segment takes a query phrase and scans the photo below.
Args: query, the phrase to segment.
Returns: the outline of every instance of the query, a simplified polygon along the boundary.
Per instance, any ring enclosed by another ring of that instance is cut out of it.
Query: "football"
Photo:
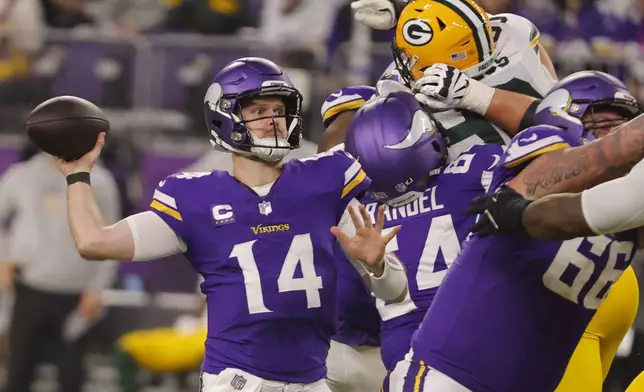
[[[45,101],[32,110],[26,121],[26,129],[29,139],[42,151],[69,162],[78,159],[91,150],[94,146],[100,133],[109,131],[110,125],[103,111],[93,103],[81,98],[73,96],[60,96]]]

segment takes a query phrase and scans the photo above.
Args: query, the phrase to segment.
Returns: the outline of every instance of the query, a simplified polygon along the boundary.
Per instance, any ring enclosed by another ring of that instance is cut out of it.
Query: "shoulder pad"
[[[400,74],[396,66],[395,62],[392,62],[386,69],[383,73],[378,80],[379,81],[386,80],[390,80],[398,82],[400,82],[401,78],[400,79]]]
[[[492,171],[496,166],[504,153],[504,146],[498,144],[491,143],[487,144],[483,144],[473,145],[459,155],[445,168],[444,173],[449,173],[462,174],[467,172],[479,174],[484,171]]]
[[[322,105],[321,112],[322,117],[325,128],[341,113],[348,111],[356,110],[363,106],[365,102],[372,98],[376,94],[376,90],[374,87],[361,85],[353,86],[344,87],[331,94]]]
[[[316,166],[315,171],[315,176],[316,180],[323,183],[326,179],[331,178],[338,186],[342,184],[342,199],[348,196],[353,197],[365,190],[371,181],[366,175],[360,163],[352,157],[349,153],[338,148],[327,151],[308,158],[295,160],[306,165],[317,165],[318,162],[324,162],[324,167]],[[286,163],[291,165],[291,162]],[[334,186],[330,183],[329,186]]]
[[[157,189],[162,191],[164,193],[172,196],[177,197],[179,193],[183,192],[195,185],[198,179],[213,175],[217,173],[217,171],[212,172],[182,172],[174,173],[158,183]]]
[[[553,151],[569,148],[578,144],[561,128],[545,125],[539,125],[528,128],[517,134],[511,141],[501,159],[501,166],[508,168],[513,168],[530,161],[546,153]]]

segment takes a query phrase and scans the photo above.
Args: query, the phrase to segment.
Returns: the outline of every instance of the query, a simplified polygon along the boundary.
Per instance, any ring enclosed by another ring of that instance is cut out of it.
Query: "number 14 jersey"
[[[182,173],[168,177],[156,190],[151,207],[187,244],[186,256],[194,268],[204,279],[201,288],[207,299],[208,327],[205,358],[202,368],[206,373],[217,374],[227,368],[238,368],[261,378],[280,382],[311,383],[326,377],[325,364],[331,337],[335,330],[336,316],[336,242],[329,229],[338,223],[349,202],[365,190],[370,181],[357,162],[343,151],[318,155],[312,158],[288,161],[267,195],[261,196],[236,180],[226,172],[216,171],[209,173]]]

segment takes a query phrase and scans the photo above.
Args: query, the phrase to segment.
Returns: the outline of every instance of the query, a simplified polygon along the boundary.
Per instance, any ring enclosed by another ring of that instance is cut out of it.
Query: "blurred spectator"
[[[165,0],[165,4],[167,8],[167,13],[164,21],[160,26],[163,30],[182,31],[191,31],[206,34],[225,35],[236,34],[241,27],[252,25],[252,11],[248,5],[247,0]]]
[[[66,193],[65,179],[52,162],[52,158],[44,153],[38,153],[25,161],[14,165],[7,170],[0,181],[0,221],[5,221],[11,216],[9,249],[0,264],[3,271],[0,289],[7,293],[13,292],[15,299],[9,327],[9,362],[7,372],[7,392],[29,392],[35,369],[49,343],[54,343],[60,390],[67,392],[80,392],[84,381],[83,355],[85,350],[87,329],[102,316],[101,291],[111,285],[116,271],[116,263],[94,264],[81,258],[77,251],[68,227],[65,205]],[[119,214],[118,196],[112,177],[105,169],[100,168],[92,176],[100,207],[106,220],[117,221]],[[22,157],[28,157],[32,152],[25,150]]]
[[[319,56],[325,53],[325,43],[331,34],[336,13],[338,9],[337,0],[274,0],[263,4],[258,38],[269,46],[280,49],[283,53],[284,57],[281,62],[285,65],[310,69],[323,60]]]
[[[44,25],[42,9],[39,0],[0,0],[0,103],[15,103],[29,100],[25,93],[25,80],[29,74],[31,59],[42,48],[43,32]]]
[[[48,26],[54,28],[69,29],[84,25],[90,25],[95,23],[94,19],[88,14],[86,9],[87,5],[87,0],[42,0],[45,13],[45,18]]]
[[[158,0],[102,0],[100,1],[93,1],[88,4],[87,10],[91,17],[102,24],[115,25],[122,33],[129,34],[135,34],[139,32],[148,30],[160,24],[165,17],[166,9],[162,2]]]
[[[490,14],[510,13],[515,12],[513,9],[516,3],[510,0],[479,0],[478,2],[485,11]]]
[[[581,64],[593,60],[593,55],[598,54],[604,56],[620,56],[620,46],[615,44],[625,40],[623,22],[592,0],[557,0],[556,4],[558,8],[554,21],[546,27],[541,27],[542,33],[549,34],[557,41],[557,57],[562,60],[570,61],[574,59]]]

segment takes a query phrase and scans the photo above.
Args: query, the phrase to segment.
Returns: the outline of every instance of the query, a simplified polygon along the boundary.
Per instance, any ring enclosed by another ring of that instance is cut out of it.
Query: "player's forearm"
[[[326,129],[323,134],[322,139],[318,146],[318,153],[324,152],[339,144],[344,143],[349,126],[352,120],[355,115],[356,111],[347,111],[338,115]]]
[[[378,298],[395,303],[400,302],[406,297],[407,291],[407,278],[405,269],[403,263],[392,253],[386,253],[384,259],[380,266],[376,268],[372,267],[368,267],[370,272],[368,284],[371,290]]]
[[[644,200],[641,196],[641,192],[644,188],[644,160],[636,165],[632,169],[626,176],[601,184],[583,192],[581,196],[581,207],[585,220],[594,233],[601,234],[616,233],[644,226]]]
[[[67,192],[67,207],[69,224],[77,248],[82,257],[89,260],[106,260],[110,259],[123,260],[131,260],[134,253],[132,239],[128,240],[126,230],[130,231],[126,223],[120,222],[112,226],[106,226],[99,209],[92,188],[84,183],[76,183],[69,186]]]
[[[486,119],[492,122],[508,133],[513,135],[522,130],[522,123],[525,123],[524,119],[531,106],[537,100],[529,96],[500,89],[495,89],[491,102],[485,114]]]
[[[533,237],[546,241],[561,241],[579,237],[596,235],[588,225],[582,211],[580,194],[568,194],[550,195],[528,205],[523,214],[522,219],[523,225],[528,234]]]
[[[620,177],[626,173],[638,162],[644,158],[644,114],[622,125],[618,129],[599,140],[577,147],[548,153],[536,159],[507,184],[528,199],[536,200],[547,195],[561,193],[577,193],[601,183]]]

